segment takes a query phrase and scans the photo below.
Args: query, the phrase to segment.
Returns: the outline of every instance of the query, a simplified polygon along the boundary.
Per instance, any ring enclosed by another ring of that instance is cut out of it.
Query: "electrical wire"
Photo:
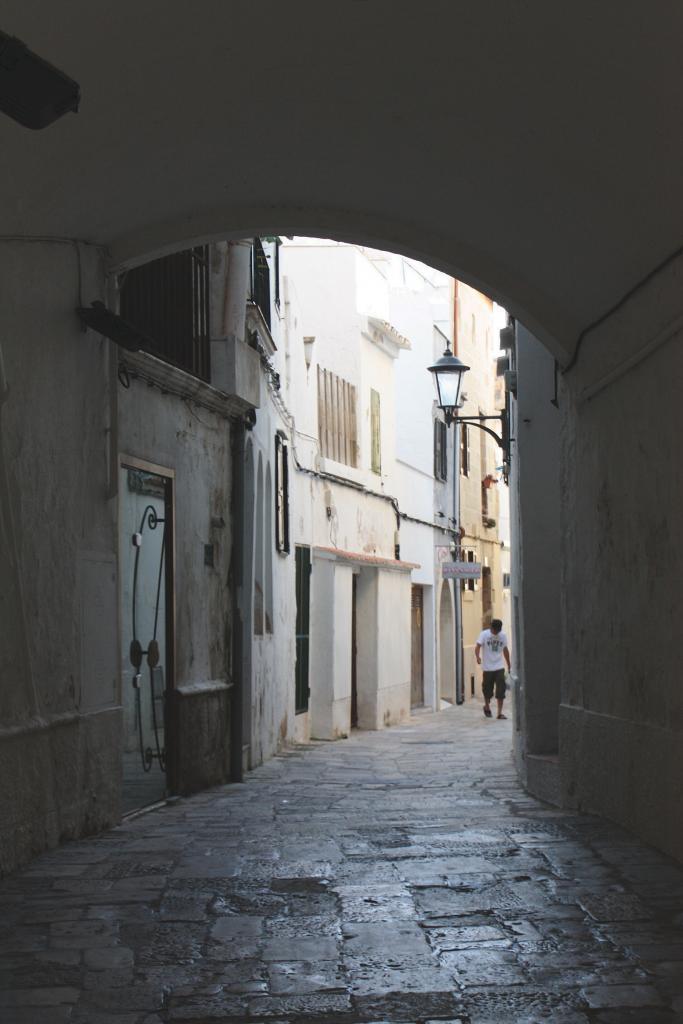
[[[681,246],[663,260],[619,299],[615,304],[599,317],[585,327],[579,335],[570,361],[562,370],[563,376],[573,369],[577,362],[585,337],[603,323],[626,304],[634,295],[642,289],[655,277],[670,264],[683,255],[683,246]]]

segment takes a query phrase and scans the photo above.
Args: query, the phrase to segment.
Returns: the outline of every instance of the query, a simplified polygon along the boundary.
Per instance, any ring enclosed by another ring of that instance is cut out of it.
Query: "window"
[[[265,582],[264,605],[265,610],[264,623],[266,633],[273,633],[274,612],[273,589],[273,544],[272,540],[273,504],[273,490],[270,464],[266,471],[265,516],[265,527],[264,531],[265,545]]]
[[[281,305],[280,292],[280,253],[281,239],[276,236],[274,244],[274,301],[279,311]]]
[[[470,451],[469,430],[467,424],[461,424],[460,428],[461,432],[460,441],[461,453],[461,474],[467,478],[470,474],[470,468],[471,462]]]
[[[436,479],[444,481],[448,479],[447,466],[447,429],[446,424],[442,420],[436,419],[434,422],[434,475]]]
[[[282,433],[277,433],[275,437],[275,542],[277,551],[288,554],[290,550],[289,529],[288,461],[288,445]]]
[[[199,246],[191,249],[156,260],[128,271],[122,279],[120,294],[120,316],[150,338],[149,351],[161,358],[206,381],[210,380],[209,271],[209,246]]]
[[[503,572],[503,588],[508,590],[511,586],[511,574],[507,572]]]
[[[370,397],[371,429],[371,468],[374,473],[381,474],[381,438],[380,415],[380,396],[378,392],[371,388]]]
[[[258,307],[269,329],[271,328],[271,303],[270,280],[270,267],[260,238],[254,238],[252,242],[250,276],[250,301]]]
[[[358,460],[357,445],[356,388],[348,382],[333,373],[318,366],[318,425],[321,450],[322,456],[356,468]]]
[[[474,591],[478,590],[479,581],[476,579],[462,579],[462,591]],[[473,563],[477,561],[477,557],[476,550],[472,549],[463,549],[462,556],[463,561]]]

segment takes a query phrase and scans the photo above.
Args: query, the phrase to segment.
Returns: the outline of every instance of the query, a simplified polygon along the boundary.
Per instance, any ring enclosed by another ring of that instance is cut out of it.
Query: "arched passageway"
[[[38,0],[6,4],[4,28],[81,82],[82,110],[33,135],[6,119],[0,120],[2,216],[0,306],[3,475],[4,558],[9,631],[4,662],[13,681],[1,738],[12,773],[6,791],[17,794],[30,776],[21,765],[39,764],[52,779],[52,729],[68,730],[81,759],[71,775],[33,801],[35,820],[5,827],[9,864],[55,839],[108,823],[116,806],[109,764],[93,770],[89,758],[117,729],[109,657],[89,646],[83,608],[99,606],[110,619],[118,598],[112,578],[119,455],[107,440],[116,433],[139,444],[140,419],[116,417],[111,395],[117,367],[110,345],[82,335],[73,306],[108,297],[108,271],[193,242],[273,231],[314,233],[408,252],[473,284],[502,301],[569,371],[534,376],[529,409],[559,409],[562,445],[526,467],[538,483],[554,460],[563,515],[551,599],[559,609],[559,776],[564,802],[610,815],[670,852],[683,857],[683,819],[673,783],[682,772],[681,690],[660,687],[669,669],[661,633],[674,634],[681,614],[678,520],[683,497],[671,467],[678,459],[681,308],[681,137],[669,128],[681,122],[678,43],[683,15],[674,4],[648,12],[585,3],[568,11],[538,2],[502,12],[494,5],[429,4],[430,20],[388,0],[349,5],[332,34],[316,3],[274,4],[259,25],[259,61],[244,44],[254,33],[252,6],[213,4],[189,23],[186,4],[122,4],[104,12],[78,0],[68,20],[45,19]],[[220,608],[219,581],[229,579],[229,546],[218,541],[227,474],[203,494],[195,541],[214,562],[205,606],[176,608],[179,619],[211,623]],[[184,654],[203,681],[219,681],[229,654],[228,637],[216,626],[217,643]],[[543,532],[532,524],[523,560],[533,581]],[[540,423],[533,413],[518,423],[519,454]],[[216,712],[225,713],[227,682],[210,691]],[[151,402],[147,414],[163,444],[168,432]],[[177,699],[188,709],[199,691],[189,688]],[[534,712],[533,680],[520,679]],[[535,621],[517,647],[535,642]]]

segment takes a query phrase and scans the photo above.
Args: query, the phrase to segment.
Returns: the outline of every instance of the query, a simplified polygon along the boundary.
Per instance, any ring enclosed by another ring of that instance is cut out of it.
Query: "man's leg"
[[[503,712],[503,707],[505,696],[505,679],[504,670],[501,670],[501,674],[497,676],[495,686],[496,684],[496,697],[498,709],[497,719],[506,719],[507,717]]]
[[[484,699],[484,715],[487,717],[491,717],[490,701],[493,695],[494,685],[492,674],[484,670],[483,677],[483,683],[482,687]]]

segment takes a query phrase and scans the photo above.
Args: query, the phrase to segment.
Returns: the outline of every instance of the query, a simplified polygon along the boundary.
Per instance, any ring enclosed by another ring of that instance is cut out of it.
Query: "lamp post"
[[[444,414],[446,425],[454,427],[453,448],[453,513],[458,558],[460,554],[460,468],[459,464],[460,444],[460,424],[464,423],[475,426],[489,434],[503,450],[503,470],[506,481],[509,470],[510,452],[509,419],[506,394],[506,409],[498,415],[458,416],[457,411],[460,406],[463,375],[471,368],[452,353],[448,345],[442,356],[427,369],[433,374],[437,395],[437,404]],[[454,581],[454,611],[456,679],[456,703],[464,703],[463,667],[462,618],[461,588],[458,577]],[[502,426],[500,436],[482,421],[498,420]]]

